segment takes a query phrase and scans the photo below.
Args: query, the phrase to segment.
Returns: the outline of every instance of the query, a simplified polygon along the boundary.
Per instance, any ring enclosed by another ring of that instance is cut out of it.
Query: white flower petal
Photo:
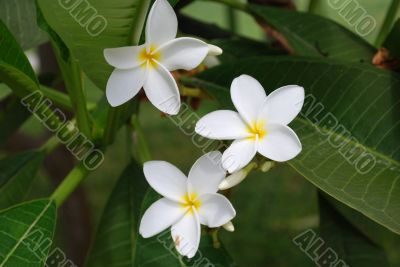
[[[265,136],[258,141],[258,152],[264,156],[272,160],[280,162],[287,161],[293,158],[299,154],[302,150],[302,146],[295,132],[287,126],[277,124],[267,125],[267,132]]]
[[[231,220],[236,216],[236,212],[229,200],[225,196],[218,194],[206,194],[199,197],[201,204],[198,212],[200,221],[200,223],[207,226],[211,228],[219,227],[227,223]]]
[[[250,136],[250,134],[247,130],[247,126],[238,113],[233,111],[227,110],[219,110],[210,113],[201,118],[197,123],[195,129],[196,133],[207,138],[221,140],[229,140],[243,138]]]
[[[248,138],[240,139],[234,141],[229,148],[224,151],[222,159],[223,166],[229,173],[233,173],[238,170],[246,166],[252,160],[256,153],[256,141],[252,139]]]
[[[200,242],[201,233],[201,229],[199,220],[197,212],[193,209],[192,211],[188,211],[183,218],[176,223],[176,224],[172,226],[171,230],[171,234],[177,250],[181,255],[186,256],[190,258],[194,257],[198,249]]]
[[[140,67],[135,67],[137,68],[124,70],[120,69],[115,69],[112,73],[107,83],[106,89],[106,93],[107,99],[111,106],[115,107],[123,104],[131,99],[139,92],[143,85],[146,78],[146,68]]]
[[[187,191],[187,179],[183,173],[177,168],[173,165],[167,162],[163,161],[149,161],[144,164],[143,169],[146,179],[152,188],[157,192],[163,196],[169,199],[174,201],[183,202],[183,199],[186,195]]]
[[[191,70],[197,67],[204,60],[207,55],[209,50],[208,45],[204,42],[200,40],[193,38],[186,37],[182,37],[170,41],[159,48],[160,57],[159,61],[164,67],[170,71],[176,70],[178,69]]]
[[[146,211],[143,216],[141,220],[139,231],[141,235],[145,238],[151,237],[160,233],[180,220],[185,214],[186,210],[182,208],[181,204],[170,200],[165,198],[162,198],[151,205]]]
[[[145,47],[145,44],[140,46],[134,46],[114,48],[109,48],[104,50],[104,56],[106,61],[112,66],[119,69],[131,69],[141,65],[143,62],[143,60],[140,60],[139,56]]]
[[[154,3],[148,16],[146,28],[146,43],[149,45],[153,45],[157,47],[175,38],[177,33],[178,21],[175,13],[173,9],[167,0],[156,0]]]
[[[265,103],[267,97],[264,89],[258,81],[252,77],[247,75],[241,75],[233,80],[231,87],[231,97],[234,104],[239,113],[243,118],[249,125],[253,125],[256,121],[259,113],[261,109]]]
[[[304,101],[304,88],[294,85],[288,85],[280,88],[271,93],[267,98],[265,105],[261,111],[259,115],[259,119],[263,119],[270,124],[280,124],[287,125],[298,115],[302,108]]]
[[[176,83],[173,77],[170,73],[165,67],[160,64],[154,67],[153,66],[149,67],[147,77],[143,87],[145,91],[146,95],[151,103],[161,111],[168,114],[172,115],[176,115],[179,111],[180,107],[180,96],[178,88]]]
[[[217,151],[206,153],[195,162],[190,171],[188,177],[188,193],[195,193],[198,195],[209,193],[215,193],[218,191],[218,187],[220,183],[224,178],[227,172],[222,168],[221,162],[222,154]]]

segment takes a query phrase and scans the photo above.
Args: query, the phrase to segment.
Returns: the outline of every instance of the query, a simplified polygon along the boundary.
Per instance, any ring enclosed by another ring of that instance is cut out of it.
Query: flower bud
[[[223,50],[217,46],[209,44],[208,45],[209,49],[208,56],[217,56],[222,54],[223,52]]]
[[[245,169],[241,169],[241,170],[235,172],[226,178],[220,183],[219,188],[221,190],[225,190],[237,185],[245,179],[248,173]]]
[[[221,226],[227,231],[230,232],[234,232],[235,230],[233,223],[230,221],[229,222]]]

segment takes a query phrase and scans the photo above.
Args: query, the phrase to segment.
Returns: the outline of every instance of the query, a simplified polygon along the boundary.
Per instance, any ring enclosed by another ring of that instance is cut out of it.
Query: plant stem
[[[49,99],[58,107],[69,111],[73,111],[74,108],[70,98],[68,95],[55,89],[40,85],[40,90],[43,94],[43,95]],[[96,103],[92,102],[88,102],[87,105],[87,109],[88,111],[92,110],[96,107]]]
[[[40,90],[46,98],[50,99],[56,106],[70,111],[73,110],[73,106],[70,99],[68,95],[59,91],[57,91],[54,89],[49,88],[45,86],[41,85],[40,88]]]
[[[241,11],[249,13],[250,12],[247,7],[247,5],[236,1],[228,0],[200,0],[203,1],[210,1],[222,4],[230,7],[236,9],[241,10]]]
[[[315,11],[316,8],[318,3],[318,0],[311,0],[309,1],[308,12],[312,13],[311,12]]]
[[[230,31],[235,33],[237,29],[236,18],[235,10],[231,7],[227,7],[227,10],[228,24]]]
[[[138,156],[139,159],[142,164],[146,162],[151,160],[151,154],[144,136],[144,133],[140,123],[139,118],[137,114],[132,115],[131,123],[135,131],[137,140],[136,145],[136,149]]]
[[[54,192],[50,198],[50,199],[54,200],[58,208],[59,207],[64,203],[64,202],[77,187],[83,180],[85,178],[86,178],[89,172],[81,162],[80,164],[70,171],[70,172]]]
[[[204,99],[210,99],[211,97],[204,92],[204,91],[199,88],[195,88],[184,86],[186,85],[181,84],[179,88],[181,96],[194,97]]]
[[[58,147],[59,144],[60,146],[60,141],[58,137],[56,136],[52,136],[51,138],[47,140],[47,142],[40,147],[40,151],[41,150],[47,154],[51,153],[54,149]]]
[[[67,90],[71,98],[72,105],[73,105],[76,117],[79,130],[89,139],[91,139],[91,130],[88,112],[87,107],[86,98],[84,92],[83,79],[81,70],[78,63],[75,58],[70,58],[70,60],[65,67],[61,66]],[[63,63],[60,65],[64,65]]]
[[[379,34],[375,42],[376,47],[378,47],[382,46],[386,38],[389,33],[397,14],[398,9],[400,5],[400,0],[392,0],[392,1],[385,17],[385,20],[383,24]]]
[[[118,107],[110,107],[108,113],[107,118],[107,122],[104,133],[103,140],[103,145],[107,145],[111,144],[114,140],[115,135],[118,129],[121,114],[124,106],[120,106]]]

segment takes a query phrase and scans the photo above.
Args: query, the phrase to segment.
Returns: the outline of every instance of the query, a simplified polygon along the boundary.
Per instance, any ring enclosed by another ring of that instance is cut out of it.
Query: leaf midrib
[[[359,146],[363,148],[372,154],[376,155],[378,157],[382,158],[396,166],[400,168],[400,162],[395,160],[383,153],[377,150],[374,150],[368,146],[365,145],[360,142],[356,142],[351,139],[346,139],[345,137],[330,129],[327,130],[317,126],[317,125],[312,123],[310,120],[301,118],[296,118],[295,120],[301,123],[306,124],[307,124],[312,127],[320,129],[321,132],[326,132],[330,135],[333,135],[334,137],[338,137],[342,140],[346,140],[349,142],[346,142],[343,146],[348,144],[350,143],[354,145],[355,146]]]

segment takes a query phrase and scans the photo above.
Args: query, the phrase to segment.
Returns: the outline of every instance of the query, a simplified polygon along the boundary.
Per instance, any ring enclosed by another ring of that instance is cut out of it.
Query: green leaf
[[[400,50],[398,46],[398,41],[400,37],[400,19],[398,19],[393,26],[392,30],[391,31],[387,37],[383,45],[383,47],[387,48],[392,54],[398,58],[400,58]]]
[[[382,266],[380,267],[390,266],[383,249],[371,241],[345,219],[321,194],[319,197],[320,221],[320,234],[325,243],[325,247],[331,247],[339,260],[343,260],[348,266],[358,266],[369,267]],[[321,260],[327,260],[327,256],[321,256]]]
[[[34,0],[22,0],[14,1],[0,0],[0,18],[7,26],[11,31],[16,38],[18,42],[24,50],[34,47],[47,41],[47,36],[37,27],[36,20],[36,9]]]
[[[7,157],[0,160],[0,210],[11,206],[23,200],[29,192],[30,189],[33,183],[39,168],[44,158],[44,153],[40,152],[26,152],[24,153]]]
[[[119,179],[112,193],[104,210],[94,239],[93,246],[90,251],[86,266],[90,267],[93,266],[99,267],[106,266],[133,266],[134,258],[135,241],[137,238],[137,232],[141,205],[147,186],[143,173],[139,165],[133,163],[128,166]]]
[[[103,55],[103,49],[108,48],[119,47],[131,45],[133,41],[133,29],[140,26],[138,23],[142,21],[143,12],[149,4],[150,0],[99,0],[90,2],[84,1],[68,1],[38,0],[37,2],[46,21],[68,47],[75,58],[77,58],[83,70],[88,76],[100,89],[104,90],[108,78],[113,68],[105,62]]]
[[[31,115],[25,107],[21,103],[19,99],[14,96],[10,96],[0,102],[0,130],[1,128],[0,135],[0,147],[4,145],[8,140],[20,127]]]
[[[400,236],[390,231],[386,228],[381,225],[376,223],[357,211],[352,209],[345,205],[326,195],[324,197],[328,202],[329,200],[331,206],[335,208],[349,223],[359,231],[366,237],[374,243],[384,248],[391,264],[394,266],[400,262],[400,256],[398,252],[400,247]]]
[[[356,62],[371,62],[376,51],[377,50],[360,37],[337,23],[325,18],[313,14],[296,12],[287,10],[257,5],[250,5],[249,7],[252,12],[262,18],[270,25],[278,30],[287,40],[289,44],[294,51],[296,55],[309,56],[320,56]]]
[[[280,57],[256,57],[237,61],[233,63],[224,64],[204,72],[190,82],[195,85],[206,89],[209,94],[213,95],[223,103],[230,102],[229,87],[234,78],[244,73],[253,76],[261,82],[268,92],[286,84],[298,84],[305,88],[306,98],[302,113],[303,117],[295,119],[291,126],[299,136],[303,146],[303,153],[288,163],[312,183],[335,198],[361,212],[368,217],[397,233],[400,233],[400,158],[400,141],[398,134],[400,127],[398,116],[400,110],[398,89],[400,85],[400,79],[397,74],[368,66],[340,61],[312,58]]]
[[[0,20],[0,51],[7,51],[7,53],[0,53],[0,80],[6,84],[18,97],[23,98],[35,92],[36,93],[41,90],[39,83],[33,70],[23,51],[5,25]],[[43,101],[36,111],[36,113],[40,113],[50,115],[54,109],[47,102]],[[53,100],[58,100],[54,97],[60,94],[51,94]],[[58,117],[54,116],[54,119],[59,119]],[[46,89],[43,92],[48,93]]]
[[[55,227],[56,213],[56,207],[54,203],[49,200],[38,200],[22,204],[0,212],[0,238],[1,242],[0,251],[0,266],[37,267],[42,267],[45,263],[49,249],[49,243],[52,239]]]
[[[0,53],[0,80],[9,86],[15,93],[21,97],[24,97],[27,93],[32,92],[39,89],[38,81],[32,68],[22,49],[4,24],[0,20],[0,51],[7,51],[7,53]]]

